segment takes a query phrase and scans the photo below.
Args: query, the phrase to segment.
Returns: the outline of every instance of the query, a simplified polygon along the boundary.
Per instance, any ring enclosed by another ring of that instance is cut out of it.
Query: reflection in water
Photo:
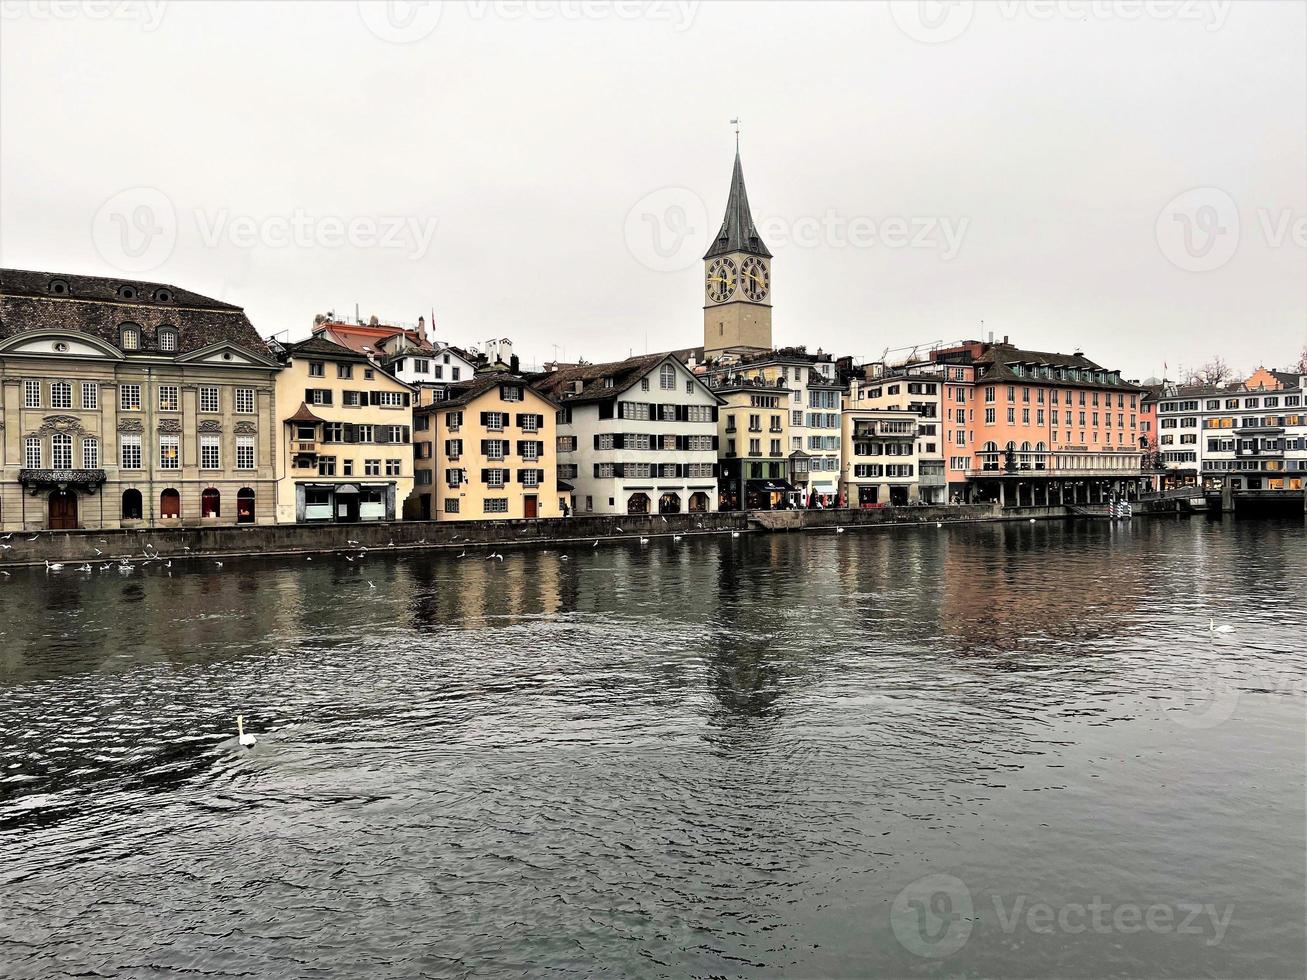
[[[1301,523],[1159,521],[1122,524],[1002,524],[827,534],[721,537],[505,553],[505,561],[427,555],[143,567],[131,574],[18,572],[0,586],[0,908],[0,961],[13,976],[86,972],[408,976],[509,972],[668,975],[1302,975],[1304,791],[1301,614],[1307,595]],[[1239,912],[1219,946],[1181,935],[1006,932],[995,922],[994,901],[1033,896],[1056,907],[1101,895],[1117,903],[1233,903]],[[920,958],[890,925],[890,903],[911,880],[941,872],[963,880],[979,913],[966,945],[950,958]],[[261,738],[251,753],[234,745],[237,712]],[[1238,633],[1214,638],[1207,619],[1237,622]]]

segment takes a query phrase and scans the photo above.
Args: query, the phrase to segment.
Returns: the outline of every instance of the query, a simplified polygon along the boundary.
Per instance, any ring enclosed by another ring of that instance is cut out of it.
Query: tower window
[[[132,301],[136,300],[138,296],[137,290],[132,285],[124,285],[118,288],[117,294],[118,298],[123,300]]]

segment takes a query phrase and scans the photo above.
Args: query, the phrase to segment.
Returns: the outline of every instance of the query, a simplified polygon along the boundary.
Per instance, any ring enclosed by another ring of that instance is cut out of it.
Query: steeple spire
[[[761,239],[751,215],[743,175],[738,143],[738,129],[736,130],[737,144],[731,183],[723,224],[704,258],[731,253],[745,253],[771,258],[771,254]]]

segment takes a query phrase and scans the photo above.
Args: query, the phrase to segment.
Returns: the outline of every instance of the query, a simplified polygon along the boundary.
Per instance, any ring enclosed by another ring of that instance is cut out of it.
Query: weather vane
[[[738,116],[730,120],[730,122],[735,128],[734,130],[736,139],[737,151],[739,148],[740,120]]]

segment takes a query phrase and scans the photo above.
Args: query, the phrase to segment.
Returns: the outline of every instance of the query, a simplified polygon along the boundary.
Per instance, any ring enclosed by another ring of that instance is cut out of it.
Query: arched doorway
[[[137,489],[129,488],[123,492],[121,504],[121,520],[141,520],[143,516],[143,500],[141,492]]]
[[[247,486],[239,490],[237,494],[237,524],[255,523],[255,491]]]
[[[643,492],[633,494],[628,498],[628,515],[648,514],[650,507],[650,498]]]
[[[220,492],[215,488],[210,487],[202,491],[201,500],[201,514],[202,518],[216,518],[220,516]]]
[[[707,513],[709,504],[709,498],[707,493],[701,491],[691,494],[689,501],[689,512],[694,513]]]
[[[179,519],[181,515],[180,496],[176,489],[169,488],[162,491],[160,498],[160,517],[164,519]]]
[[[49,514],[48,525],[49,529],[78,529],[78,515],[77,496],[75,492],[70,490],[55,490],[49,496]]]
[[[673,492],[665,492],[660,497],[658,506],[660,514],[679,514],[681,511],[681,500],[679,495]]]

